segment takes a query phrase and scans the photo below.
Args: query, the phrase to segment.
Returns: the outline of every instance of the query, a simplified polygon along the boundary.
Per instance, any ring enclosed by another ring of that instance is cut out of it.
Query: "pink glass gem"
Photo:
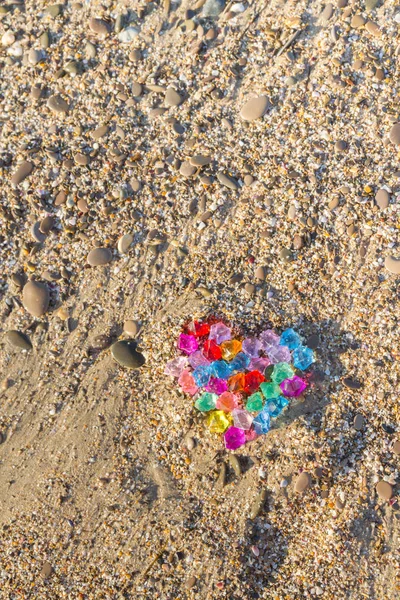
[[[286,379],[280,383],[280,387],[284,395],[288,397],[296,397],[300,396],[307,386],[307,383],[297,376],[290,379]]]
[[[253,416],[245,410],[240,409],[236,409],[232,411],[232,416],[234,420],[234,426],[240,429],[246,430],[250,430],[253,420]]]
[[[251,371],[255,370],[261,372],[259,373],[264,373],[266,367],[270,365],[271,363],[268,357],[259,357],[257,358],[253,358],[250,363],[247,370]]]
[[[205,390],[212,393],[219,395],[227,391],[228,389],[228,385],[227,381],[222,379],[218,378],[211,377],[209,383],[205,386]]]
[[[178,344],[178,348],[184,352],[189,355],[195,352],[198,348],[198,342],[195,336],[182,333],[179,337]]]
[[[289,349],[285,346],[270,346],[266,351],[270,359],[272,364],[276,364],[282,362],[291,363],[291,354]]]
[[[245,431],[246,437],[246,442],[249,442],[254,440],[258,438],[259,436],[254,429],[255,428],[248,429],[250,430]]]
[[[184,369],[179,377],[178,382],[183,392],[188,393],[193,396],[197,393],[198,389],[191,373],[188,369]]]
[[[246,435],[244,430],[233,426],[230,426],[224,434],[224,440],[226,449],[230,450],[234,450],[240,447],[245,444],[246,440]]]
[[[260,339],[262,343],[265,350],[273,346],[277,346],[279,345],[280,337],[272,330],[264,330],[260,335]]]
[[[187,365],[187,358],[183,356],[180,356],[168,362],[165,366],[164,374],[170,375],[170,376],[178,378]]]
[[[242,346],[242,350],[245,354],[251,358],[255,358],[259,356],[259,354],[262,349],[262,344],[260,340],[254,337],[250,338],[243,339]]]
[[[211,326],[210,329],[209,339],[214,340],[218,345],[225,341],[231,340],[231,329],[221,322],[218,322]]]
[[[238,407],[238,399],[236,395],[228,391],[221,394],[217,400],[216,404],[216,408],[225,412],[230,412]]]
[[[189,363],[192,367],[194,369],[199,366],[202,365],[207,365],[211,362],[206,358],[205,358],[201,351],[197,349],[197,351],[192,353],[189,357]]]

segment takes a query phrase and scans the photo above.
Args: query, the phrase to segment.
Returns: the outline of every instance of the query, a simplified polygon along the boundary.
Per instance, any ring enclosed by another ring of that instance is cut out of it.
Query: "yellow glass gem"
[[[224,433],[227,428],[232,424],[232,418],[223,411],[217,410],[209,413],[207,417],[206,422],[209,428],[211,433]]]
[[[242,346],[241,342],[238,340],[228,340],[230,341],[223,342],[220,346],[222,353],[222,358],[227,361],[231,361],[241,350]]]

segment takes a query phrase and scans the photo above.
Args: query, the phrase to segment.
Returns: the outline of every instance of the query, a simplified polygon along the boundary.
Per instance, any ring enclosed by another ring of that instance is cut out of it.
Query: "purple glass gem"
[[[192,367],[194,369],[201,365],[206,365],[210,364],[210,361],[206,358],[204,356],[200,350],[197,351],[192,353],[189,357],[189,363]]]
[[[243,410],[238,408],[239,409],[234,409],[231,413],[234,420],[234,427],[244,430],[250,430],[253,420],[252,416],[247,410]]]
[[[178,378],[187,365],[187,358],[183,356],[180,356],[168,362],[165,366],[164,374],[170,375],[170,376]]]
[[[244,430],[233,426],[230,426],[224,434],[224,440],[226,449],[230,450],[234,450],[240,447],[246,443],[246,434]]]
[[[210,327],[209,339],[212,340],[213,338],[218,345],[225,341],[231,340],[231,329],[221,322],[218,322]]]
[[[251,371],[256,370],[260,372],[260,373],[264,373],[266,367],[270,365],[271,363],[268,357],[260,357],[256,358],[253,358],[250,363],[247,370]]]
[[[260,340],[254,337],[250,338],[243,339],[242,346],[242,350],[245,354],[251,358],[258,358],[259,354],[263,347],[263,346]]]
[[[195,352],[198,348],[198,342],[195,336],[182,333],[179,337],[178,344],[178,348],[185,353],[189,355]]]
[[[295,375],[292,379],[286,379],[280,383],[280,387],[284,395],[288,397],[296,397],[300,396],[307,386],[307,383],[299,377]]]
[[[276,364],[281,362],[285,362],[290,363],[291,361],[291,354],[289,349],[285,346],[270,346],[266,351],[269,358],[272,364]]]
[[[279,345],[280,337],[272,330],[264,330],[260,335],[260,339],[263,345],[264,350],[268,350],[270,347],[277,346]]]
[[[224,392],[228,390],[228,385],[227,381],[222,379],[218,378],[211,377],[209,382],[205,387],[206,391],[220,395]]]

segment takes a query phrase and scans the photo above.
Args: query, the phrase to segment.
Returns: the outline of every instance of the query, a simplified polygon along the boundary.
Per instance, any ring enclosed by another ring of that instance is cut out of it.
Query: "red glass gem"
[[[208,335],[210,331],[210,325],[206,322],[202,322],[194,321],[194,335],[197,337],[202,337]]]
[[[259,387],[261,383],[265,382],[265,378],[259,371],[255,370],[245,374],[245,382],[244,389],[246,393],[252,393],[256,391]]]
[[[214,340],[206,340],[204,344],[203,349],[202,351],[204,356],[210,361],[219,360],[222,358],[222,351],[220,347],[218,346]]]

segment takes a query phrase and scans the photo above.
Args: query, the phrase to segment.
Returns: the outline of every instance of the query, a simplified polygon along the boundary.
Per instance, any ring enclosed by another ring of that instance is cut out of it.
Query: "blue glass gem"
[[[231,364],[229,364],[223,360],[219,360],[211,363],[210,368],[212,376],[221,379],[227,379],[231,376],[232,372]]]
[[[199,365],[193,372],[192,374],[196,384],[199,387],[203,387],[208,384],[209,381],[211,376],[211,365]]]
[[[237,371],[244,371],[249,365],[251,360],[249,356],[242,352],[241,352],[236,355],[236,356],[230,363],[230,365],[232,372]]]
[[[294,366],[298,369],[303,370],[307,369],[314,361],[314,355],[313,351],[309,348],[304,346],[300,346],[294,350],[292,355],[293,361]]]
[[[265,407],[257,416],[253,421],[253,425],[255,432],[259,435],[265,434],[269,432],[270,426],[270,413]]]
[[[289,402],[285,397],[281,396],[279,396],[279,397],[271,399],[267,402],[266,407],[271,416],[271,417],[276,418],[289,403]]]
[[[287,328],[281,335],[279,344],[282,346],[287,346],[291,351],[301,346],[301,337],[291,328]]]

